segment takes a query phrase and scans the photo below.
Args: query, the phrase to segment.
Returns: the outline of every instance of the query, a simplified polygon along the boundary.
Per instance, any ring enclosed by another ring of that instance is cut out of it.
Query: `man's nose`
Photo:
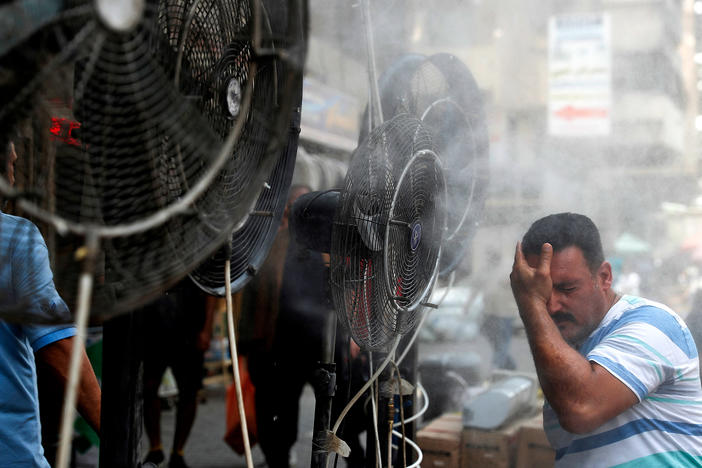
[[[550,315],[553,315],[561,310],[562,306],[559,295],[555,292],[552,292],[550,297],[547,303],[547,309]]]

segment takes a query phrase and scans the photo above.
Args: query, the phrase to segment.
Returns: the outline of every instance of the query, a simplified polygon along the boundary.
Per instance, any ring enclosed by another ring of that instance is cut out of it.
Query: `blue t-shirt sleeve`
[[[25,306],[25,312],[29,320],[36,319],[43,321],[62,322],[70,322],[71,316],[67,306],[56,290],[49,261],[48,251],[43,238],[36,226],[27,221],[25,230],[13,252],[12,263],[12,269],[15,297],[24,302]]]
[[[23,325],[23,331],[28,338],[33,351],[36,352],[47,345],[63,339],[75,336],[76,330],[74,326],[61,325],[57,326],[29,325]]]

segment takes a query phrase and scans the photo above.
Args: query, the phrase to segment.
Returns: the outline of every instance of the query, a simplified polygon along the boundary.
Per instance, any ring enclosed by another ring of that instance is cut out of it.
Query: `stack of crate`
[[[447,413],[436,419],[417,433],[418,443],[423,453],[422,467],[437,468],[512,468],[553,467],[555,453],[548,443],[542,427],[541,414],[515,420],[496,430],[485,430],[473,428],[463,428],[461,413]]]

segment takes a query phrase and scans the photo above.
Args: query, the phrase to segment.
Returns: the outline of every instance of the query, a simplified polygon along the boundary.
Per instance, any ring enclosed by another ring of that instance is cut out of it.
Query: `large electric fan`
[[[54,260],[55,278],[63,296],[73,303],[80,265],[73,253],[90,238],[97,247],[96,287],[91,310],[104,316],[131,309],[155,296],[196,267],[251,218],[257,216],[257,199],[265,199],[281,163],[284,146],[289,138],[288,128],[299,93],[304,52],[304,6],[298,1],[215,0],[67,1],[41,2],[19,1],[2,6],[3,18],[9,18],[18,33],[0,44],[3,88],[0,121],[5,129],[19,121],[22,148],[14,189],[0,179],[0,192],[15,201],[16,208],[42,226]]]
[[[188,275],[200,288],[213,295],[224,296],[226,288],[224,263],[229,259],[231,267],[231,276],[230,285],[231,291],[238,291],[256,274],[265,260],[277,233],[284,210],[295,164],[298,132],[291,132],[288,144],[265,185],[253,210],[242,225],[236,228],[227,247],[219,249]]]
[[[466,253],[482,216],[489,174],[489,138],[481,94],[474,78],[466,66],[454,56],[449,54],[437,54],[432,56],[408,55],[395,62],[381,77],[379,84],[383,115],[387,119],[402,113],[408,113],[420,119],[431,135],[446,176],[448,212],[447,225],[439,272],[444,277],[457,267]]]
[[[399,115],[374,129],[353,154],[332,227],[330,274],[333,300],[340,319],[347,327],[356,343],[366,350],[382,350],[397,336],[410,330],[415,324],[421,305],[430,291],[438,268],[442,239],[445,229],[445,185],[440,161],[433,147],[431,137],[419,120],[406,115]]]
[[[264,180],[259,196],[251,210],[244,219],[235,226],[226,247],[219,249],[189,275],[203,290],[211,294],[225,296],[225,262],[229,259],[231,272],[230,287],[231,291],[236,291],[245,285],[257,272],[263,263],[275,238],[284,210],[295,164],[300,128],[300,109],[302,97],[302,80],[298,80],[294,83],[287,83],[286,67],[291,66],[282,60],[276,62],[275,75],[282,77],[281,85],[287,86],[288,100],[293,104],[287,106],[289,127],[288,131],[279,135],[284,144],[276,163],[272,170]],[[303,34],[305,30],[304,23],[300,25],[292,24],[286,10],[287,5],[277,4],[272,0],[266,0],[264,6],[265,24],[277,37],[285,37],[289,34]],[[305,43],[300,36],[294,45],[301,48]],[[298,21],[304,22],[304,17],[297,17]],[[292,66],[299,67],[298,62]]]
[[[0,42],[0,130],[18,127],[18,132],[9,132],[20,148],[15,187],[5,178],[0,178],[0,194],[14,201],[16,211],[35,220],[42,228],[51,254],[57,287],[75,311],[79,337],[83,334],[89,312],[106,317],[146,302],[191,271],[231,236],[234,229],[246,224],[278,164],[299,93],[304,53],[304,28],[306,13],[302,0],[19,0],[0,6],[5,34]],[[58,466],[65,467],[78,377],[80,339],[74,343],[62,421]],[[2,308],[16,313],[19,304],[2,304]],[[38,317],[20,316],[24,322]]]

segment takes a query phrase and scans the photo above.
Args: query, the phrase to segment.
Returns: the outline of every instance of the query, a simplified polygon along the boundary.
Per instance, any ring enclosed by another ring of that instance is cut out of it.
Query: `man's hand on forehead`
[[[534,267],[530,266],[521,248],[521,242],[519,242],[516,247],[513,269],[510,275],[510,280],[514,296],[520,309],[522,305],[532,301],[536,301],[546,304],[551,296],[552,286],[550,271],[550,267],[553,254],[553,249],[550,243],[543,244],[541,250],[538,261]]]

